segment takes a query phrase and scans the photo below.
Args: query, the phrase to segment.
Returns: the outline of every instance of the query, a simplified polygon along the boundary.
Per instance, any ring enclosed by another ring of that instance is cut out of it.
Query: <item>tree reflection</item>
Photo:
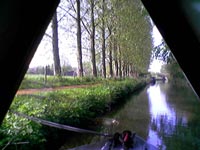
[[[177,131],[177,127],[179,126],[183,126],[185,125],[187,121],[186,117],[183,116],[176,112],[174,107],[167,102],[167,96],[161,88],[161,84],[157,84],[153,86],[150,86],[147,90],[148,97],[149,101],[150,110],[151,118],[151,122],[149,127],[149,131],[148,142],[158,147],[160,147],[160,149],[165,150],[166,148],[166,143],[164,142],[164,138],[166,137],[170,137],[176,133]]]

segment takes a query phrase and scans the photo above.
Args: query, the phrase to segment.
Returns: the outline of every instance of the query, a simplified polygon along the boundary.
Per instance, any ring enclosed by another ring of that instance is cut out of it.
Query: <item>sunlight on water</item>
[[[150,86],[147,91],[150,104],[150,109],[152,117],[153,118],[155,119],[156,118],[163,115],[167,115],[169,118],[173,118],[173,117],[175,114],[173,110],[171,110],[167,104],[166,100],[166,96],[165,93],[162,92],[159,85],[157,84],[158,85]]]
[[[164,143],[163,145],[162,138],[158,136],[158,131],[162,130],[163,124],[168,124],[169,121],[172,126],[175,126],[176,122],[176,115],[174,110],[168,106],[166,98],[167,98],[166,94],[161,91],[160,86],[161,85],[157,84],[153,86],[150,86],[147,90],[148,97],[149,101],[151,118],[151,125],[149,131],[148,142],[156,146],[162,146],[162,149],[166,149]],[[165,128],[166,132],[172,132],[171,129],[167,128]]]

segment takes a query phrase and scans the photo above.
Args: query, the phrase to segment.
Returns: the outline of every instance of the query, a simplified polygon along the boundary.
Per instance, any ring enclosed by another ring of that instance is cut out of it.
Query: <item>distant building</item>
[[[68,71],[63,75],[68,76],[72,76],[76,77],[77,75],[78,74],[74,71]]]

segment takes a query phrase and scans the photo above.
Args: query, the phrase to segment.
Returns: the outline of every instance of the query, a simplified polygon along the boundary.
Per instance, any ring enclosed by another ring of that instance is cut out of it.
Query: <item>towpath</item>
[[[22,95],[33,94],[42,92],[53,91],[65,89],[80,88],[85,88],[93,86],[95,86],[98,84],[90,84],[88,85],[75,85],[65,86],[50,88],[35,89],[26,89],[18,90],[16,94],[17,95]]]

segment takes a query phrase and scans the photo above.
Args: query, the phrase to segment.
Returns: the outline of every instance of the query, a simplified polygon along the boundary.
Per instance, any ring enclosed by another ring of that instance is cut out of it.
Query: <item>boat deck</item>
[[[110,146],[110,142],[106,140],[105,141],[101,141],[98,143],[94,143],[80,146],[70,149],[71,150],[111,150],[110,149],[109,144]],[[129,150],[158,150],[158,148],[156,148],[156,147],[152,145],[147,143],[145,140],[140,137],[136,135],[134,139],[134,143],[133,147],[128,149]],[[112,150],[123,150],[123,147],[121,146],[117,146],[119,147],[115,147],[111,149]]]

